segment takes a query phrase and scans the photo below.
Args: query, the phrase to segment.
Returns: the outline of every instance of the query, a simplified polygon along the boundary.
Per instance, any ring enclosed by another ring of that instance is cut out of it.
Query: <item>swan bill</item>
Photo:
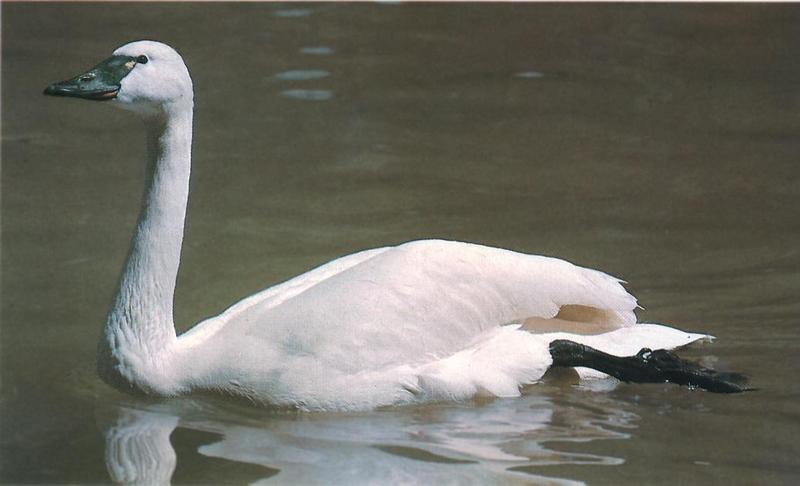
[[[101,101],[114,99],[121,88],[121,80],[130,73],[137,63],[136,58],[122,55],[115,55],[101,62],[86,72],[71,79],[51,84],[44,91],[45,95],[72,97]]]

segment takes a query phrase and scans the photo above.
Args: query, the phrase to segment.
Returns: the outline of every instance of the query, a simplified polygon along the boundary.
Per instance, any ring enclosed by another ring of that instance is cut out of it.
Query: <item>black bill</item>
[[[121,87],[120,82],[136,66],[136,57],[116,55],[103,61],[85,73],[68,80],[52,84],[43,91],[45,95],[73,97],[94,100],[109,100],[115,98]]]

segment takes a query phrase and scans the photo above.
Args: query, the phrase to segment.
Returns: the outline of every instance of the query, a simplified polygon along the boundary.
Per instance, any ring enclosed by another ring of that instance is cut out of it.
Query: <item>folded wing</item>
[[[493,327],[520,322],[530,317],[553,318],[563,306],[582,306],[603,310],[609,324],[619,327],[634,323],[636,301],[613,277],[557,259],[530,255],[472,244],[433,240],[425,240],[357,254],[320,268],[244,301],[221,316],[229,315],[224,326],[226,335],[234,334],[247,336],[248,342],[268,341],[288,356],[311,356],[334,369],[345,372],[379,368],[396,364],[414,364],[449,355],[462,349],[476,336]]]

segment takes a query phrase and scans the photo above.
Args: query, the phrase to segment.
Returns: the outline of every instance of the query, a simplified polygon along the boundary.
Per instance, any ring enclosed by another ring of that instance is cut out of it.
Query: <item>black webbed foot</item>
[[[747,383],[747,378],[742,374],[731,372],[722,372],[703,367],[696,363],[682,359],[670,351],[664,350],[655,350],[645,359],[645,363],[651,365],[655,371],[657,376],[662,376],[666,381],[691,387],[698,387],[710,391],[720,393],[732,393],[753,390]]]
[[[739,373],[719,372],[682,359],[673,353],[662,349],[653,351],[645,347],[634,356],[624,357],[615,356],[569,340],[555,340],[549,346],[554,366],[574,367],[578,366],[592,368],[610,375],[622,381],[645,383],[669,382],[699,388],[718,393],[733,393],[752,390],[747,384],[747,378]]]

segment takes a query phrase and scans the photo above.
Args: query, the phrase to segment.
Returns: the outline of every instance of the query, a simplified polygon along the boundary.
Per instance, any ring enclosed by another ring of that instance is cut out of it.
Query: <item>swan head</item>
[[[159,42],[143,40],[129,43],[116,49],[111,56],[84,73],[68,80],[52,84],[45,89],[44,94],[48,95],[72,97],[101,101],[108,101],[117,106],[147,115],[156,114],[176,105],[193,105],[193,88],[191,78],[182,58],[172,47]]]

